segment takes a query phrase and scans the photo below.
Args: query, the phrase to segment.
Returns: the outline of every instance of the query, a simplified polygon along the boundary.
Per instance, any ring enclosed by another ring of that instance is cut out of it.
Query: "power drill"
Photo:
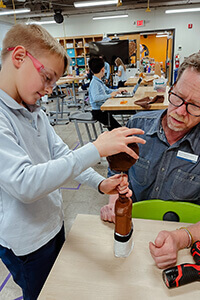
[[[197,264],[184,263],[186,264],[181,264],[177,266],[171,268],[165,269],[162,273],[163,279],[167,287],[170,288],[176,287],[192,282],[200,280],[200,241],[196,241],[192,246],[191,249],[191,253],[196,263]]]

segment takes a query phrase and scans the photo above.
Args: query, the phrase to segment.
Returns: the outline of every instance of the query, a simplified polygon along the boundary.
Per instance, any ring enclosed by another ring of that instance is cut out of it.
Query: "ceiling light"
[[[124,15],[119,15],[105,16],[93,17],[93,20],[97,20],[108,19],[120,18],[124,18],[128,17],[128,14]]]
[[[50,24],[54,24],[57,22],[53,20],[49,21],[35,21],[33,20],[31,21],[26,22],[26,24],[35,24],[39,25]]]
[[[168,35],[166,34],[162,34],[164,35],[158,34],[160,35],[156,35],[156,37],[168,37]]]
[[[0,15],[8,15],[19,14],[31,12],[30,11],[29,7],[28,9],[20,9],[12,10],[0,11]]]
[[[155,34],[160,35],[168,35],[168,32],[164,31],[166,32],[158,32]]]
[[[117,4],[118,2],[118,0],[106,0],[102,1],[90,1],[74,2],[74,6],[78,8],[81,7],[97,6],[101,6],[108,5]]]
[[[180,13],[195,12],[200,11],[200,8],[188,8],[184,9],[180,9],[168,10],[165,11],[166,14],[179,13]]]

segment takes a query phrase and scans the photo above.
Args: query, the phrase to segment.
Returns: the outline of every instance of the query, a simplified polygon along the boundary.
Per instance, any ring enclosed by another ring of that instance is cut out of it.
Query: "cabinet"
[[[70,65],[73,66],[78,65],[79,71],[85,72],[86,69],[88,65],[89,57],[89,43],[92,42],[100,41],[104,38],[102,34],[101,34],[96,35],[79,36],[71,37],[58,37],[57,39],[62,46],[66,49],[68,55],[71,59],[71,61]]]

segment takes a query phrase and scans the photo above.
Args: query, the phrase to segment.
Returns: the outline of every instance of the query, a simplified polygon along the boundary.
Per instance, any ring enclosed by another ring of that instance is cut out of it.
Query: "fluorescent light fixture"
[[[50,24],[54,24],[57,22],[53,20],[51,21],[35,21],[33,20],[31,21],[26,22],[26,24],[35,24],[39,25]]]
[[[88,1],[78,2],[74,2],[74,6],[78,8],[81,7],[99,6],[110,5],[117,4],[118,2],[118,0],[106,0],[102,1]]]
[[[187,8],[185,9],[181,9],[167,10],[164,12],[167,14],[180,13],[195,12],[200,11],[200,8]]]
[[[166,34],[162,34],[164,35],[158,34],[160,35],[156,35],[156,37],[168,37],[168,35]]]
[[[119,15],[105,16],[93,17],[93,20],[98,20],[107,19],[122,18],[127,18],[128,16],[128,14],[124,15]]]
[[[164,36],[168,35],[168,32],[164,31],[165,32],[158,32],[156,33],[157,37],[159,35],[164,35]]]
[[[8,15],[19,14],[31,12],[30,11],[29,7],[28,9],[23,9],[9,10],[0,11],[0,15]]]

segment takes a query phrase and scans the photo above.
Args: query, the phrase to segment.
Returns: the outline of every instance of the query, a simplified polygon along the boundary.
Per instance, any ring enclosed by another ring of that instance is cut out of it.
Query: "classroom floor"
[[[92,214],[99,215],[100,211],[100,208],[108,202],[108,195],[102,195],[95,190],[87,186],[79,185],[76,181],[69,180],[66,185],[62,186],[63,201],[65,216],[65,225],[66,235],[68,234],[72,225],[77,214]],[[22,294],[21,290],[13,281],[11,276],[9,272],[0,260],[0,300],[22,300]],[[74,149],[80,147],[78,139],[73,122],[66,125],[55,125],[54,128],[59,135],[69,147],[70,149]],[[106,177],[107,171],[107,162],[105,158],[103,158],[100,164],[98,164],[93,168],[97,171],[102,175]],[[80,126],[83,136],[84,142],[88,141],[84,126]],[[51,107],[46,104],[47,110]]]

